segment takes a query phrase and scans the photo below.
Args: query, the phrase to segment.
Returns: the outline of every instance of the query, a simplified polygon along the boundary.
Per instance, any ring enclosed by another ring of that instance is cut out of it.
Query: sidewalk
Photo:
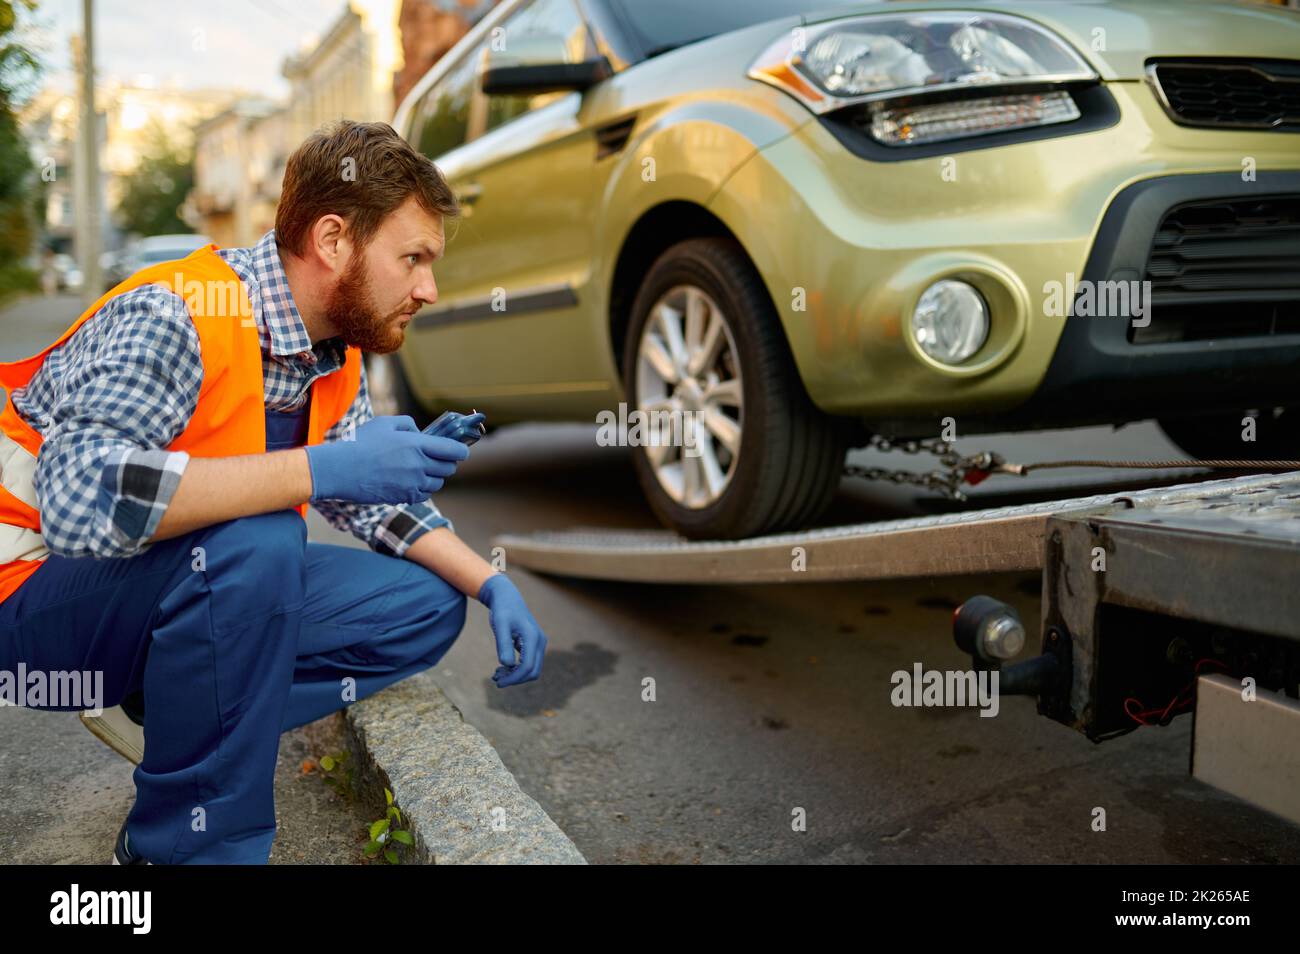
[[[369,823],[385,816],[384,785],[392,791],[415,845],[403,854],[402,863],[586,863],[580,853],[530,796],[522,792],[491,747],[424,672],[330,716],[282,735],[275,784],[277,832],[269,864],[362,864]],[[75,713],[0,707],[0,730],[7,742],[0,749],[0,852],[13,864],[109,864],[117,830],[134,802],[133,766],[84,729]],[[322,757],[350,750],[356,797],[346,799],[324,783],[316,765]]]
[[[0,733],[6,741],[0,748],[0,852],[12,864],[109,864],[118,829],[134,803],[133,765],[88,732],[74,712],[41,711],[0,706]],[[278,830],[269,860],[271,864],[362,864],[366,824],[383,813],[360,799],[348,800],[336,795],[315,772],[303,774],[303,761],[347,749],[343,715],[336,714],[282,735],[274,783]]]

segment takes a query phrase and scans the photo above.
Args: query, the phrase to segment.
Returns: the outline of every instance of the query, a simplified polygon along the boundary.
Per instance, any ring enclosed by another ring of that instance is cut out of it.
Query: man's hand
[[[521,594],[513,582],[503,573],[495,573],[484,582],[477,597],[489,609],[491,626],[495,635],[499,659],[502,664],[492,677],[499,689],[536,679],[540,674],[547,639],[526,605]],[[515,662],[515,651],[519,650],[519,663]]]
[[[458,463],[468,458],[469,448],[454,439],[422,434],[409,415],[374,417],[355,429],[352,440],[335,440],[306,446],[312,481],[312,502],[322,499],[341,499],[359,503],[415,504],[442,488],[445,479],[453,474]]]

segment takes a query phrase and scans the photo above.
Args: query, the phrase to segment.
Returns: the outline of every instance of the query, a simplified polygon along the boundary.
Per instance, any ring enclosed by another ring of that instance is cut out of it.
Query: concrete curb
[[[534,799],[522,791],[491,745],[464,717],[425,670],[344,709],[344,729],[357,760],[356,781],[382,804],[384,786],[389,788],[415,841],[413,862],[428,864],[586,864],[584,856]]]

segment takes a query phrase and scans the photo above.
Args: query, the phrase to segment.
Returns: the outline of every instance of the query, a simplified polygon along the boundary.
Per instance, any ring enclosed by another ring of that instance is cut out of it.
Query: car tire
[[[707,421],[719,423],[717,404],[696,403],[701,429],[716,452],[717,474],[725,460],[728,470],[724,487],[715,494],[702,469],[693,487],[703,489],[698,500],[688,501],[685,452],[677,446],[680,482],[669,480],[671,463],[658,470],[646,445],[632,447],[638,482],[659,522],[691,539],[736,539],[801,527],[818,517],[830,503],[841,478],[852,422],[825,414],[812,403],[799,377],[778,316],[762,280],[738,243],[726,237],[686,240],[666,250],[651,267],[634,299],[621,362],[628,408],[646,412],[663,406],[658,393],[675,392],[668,400],[678,400],[690,378],[700,389],[679,399],[693,402],[699,394],[739,393],[741,402],[734,420],[739,429],[738,452],[732,455]],[[696,328],[708,329],[696,338],[709,341],[710,321],[714,312],[723,324],[718,364],[696,375],[678,373],[677,383],[661,372],[643,354],[643,336],[656,337],[667,355],[662,319],[651,314],[662,304],[681,317],[680,328],[689,333],[692,288],[699,308]],[[716,368],[731,369],[731,378],[714,381]]]
[[[1158,420],[1159,425],[1168,438],[1190,456],[1202,460],[1300,460],[1300,407],[1292,407],[1218,413]],[[1243,440],[1244,425],[1242,421],[1248,417],[1255,417],[1255,438],[1254,442]]]
[[[399,415],[408,415],[413,418],[417,426],[422,429],[434,419],[419,403],[411,390],[400,361],[396,353],[382,354],[367,351],[364,355],[368,388],[374,416]]]

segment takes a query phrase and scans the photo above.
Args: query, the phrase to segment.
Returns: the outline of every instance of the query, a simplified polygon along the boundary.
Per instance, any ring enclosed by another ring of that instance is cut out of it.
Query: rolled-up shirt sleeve
[[[438,510],[430,498],[411,504],[365,504],[336,499],[317,500],[312,505],[330,524],[357,537],[375,551],[400,558],[418,538],[431,530],[444,526],[455,532],[454,524]],[[346,413],[325,433],[325,441],[347,439],[351,431],[373,418],[366,374],[363,361],[357,395]]]
[[[189,453],[164,449],[185,429],[196,407],[203,374],[200,341],[182,298],[161,286],[147,285],[112,299],[61,347],[70,349],[58,381],[37,457],[34,485],[41,513],[41,533],[50,552],[68,557],[125,557],[145,550],[172,497],[189,460]]]

